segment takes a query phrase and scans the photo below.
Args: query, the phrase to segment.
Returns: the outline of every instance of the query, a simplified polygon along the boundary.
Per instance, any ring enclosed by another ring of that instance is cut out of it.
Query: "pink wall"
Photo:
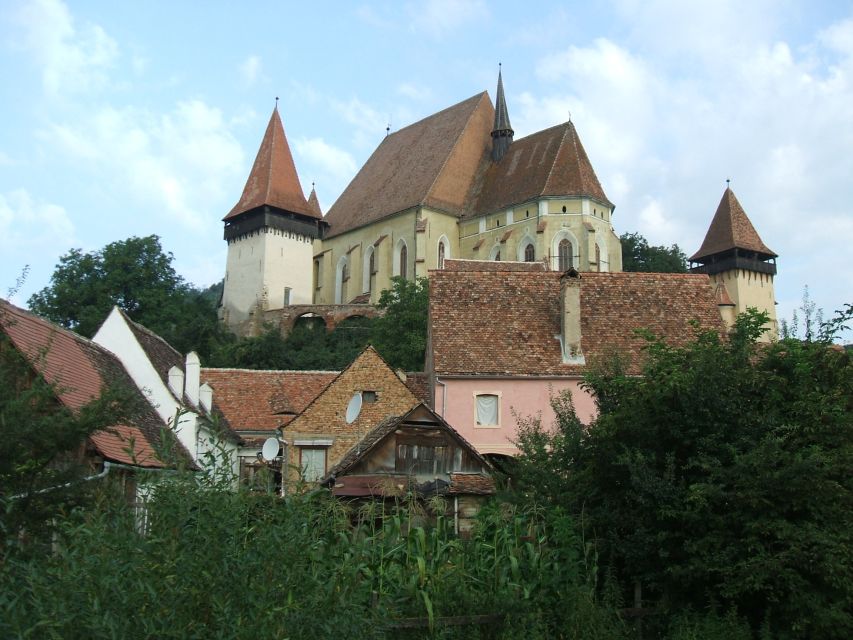
[[[583,423],[589,423],[596,412],[594,399],[579,386],[580,380],[549,379],[444,379],[438,376],[435,391],[435,405],[437,412],[481,453],[497,453],[513,455],[517,453],[517,449],[513,443],[516,437],[516,420],[514,413],[521,417],[531,416],[541,413],[542,426],[551,427],[555,417],[550,405],[550,397],[565,389],[571,390],[576,411]],[[483,393],[500,395],[500,427],[476,426],[474,395]]]

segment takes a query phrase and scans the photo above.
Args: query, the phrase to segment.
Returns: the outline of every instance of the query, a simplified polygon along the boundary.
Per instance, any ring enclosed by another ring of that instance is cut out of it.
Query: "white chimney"
[[[585,361],[581,346],[581,312],[580,297],[581,293],[580,280],[580,275],[574,268],[570,268],[560,278],[561,333],[562,359],[564,363],[569,364],[584,365]]]
[[[168,385],[171,390],[179,400],[183,398],[184,388],[184,373],[177,365],[170,368],[168,375]]]
[[[205,383],[200,386],[199,391],[199,395],[200,403],[202,408],[209,413],[212,411],[212,398],[213,390],[209,384]]]
[[[200,376],[200,361],[198,355],[194,352],[190,352],[186,357],[186,364],[185,368],[186,372],[185,393],[190,402],[195,406],[199,406]]]

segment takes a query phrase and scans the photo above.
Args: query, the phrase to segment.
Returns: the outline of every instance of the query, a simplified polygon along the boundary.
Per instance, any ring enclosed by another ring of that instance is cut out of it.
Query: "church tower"
[[[511,126],[506,103],[501,71],[499,68],[499,74],[497,86],[494,123],[491,135],[493,141],[491,155],[493,162],[500,162],[508,150],[513,141],[514,132]]]
[[[778,334],[775,306],[774,279],[777,270],[775,260],[778,256],[763,243],[732,190],[727,186],[700,249],[690,257],[691,272],[708,274],[716,290],[716,294],[721,306],[727,324],[732,324],[735,315],[743,312],[751,307],[768,313],[770,320],[762,339],[768,341],[776,338]]]
[[[276,104],[240,200],[224,218],[224,237],[228,244],[227,262],[221,313],[226,326],[235,328],[247,320],[255,310],[277,309],[290,304],[312,304],[312,244],[314,239],[322,236],[325,225],[314,191],[310,203],[304,196]]]

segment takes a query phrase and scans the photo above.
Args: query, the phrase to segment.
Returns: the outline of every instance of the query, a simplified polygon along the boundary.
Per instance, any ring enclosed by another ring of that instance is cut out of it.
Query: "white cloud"
[[[240,74],[245,85],[247,86],[251,86],[255,84],[261,76],[262,66],[260,57],[256,55],[251,55],[240,65]]]
[[[432,94],[431,90],[427,87],[415,83],[407,82],[397,86],[397,93],[413,100],[420,101],[428,100]]]
[[[304,157],[306,161],[316,166],[322,171],[337,180],[351,180],[358,168],[354,159],[349,153],[328,143],[321,138],[301,138],[296,141],[295,146],[297,153]]]
[[[5,253],[19,253],[23,256],[29,251],[58,243],[69,245],[73,242],[74,227],[65,209],[59,205],[38,201],[25,189],[17,189],[6,193],[0,193],[0,248]]]
[[[103,106],[78,123],[54,123],[40,135],[55,148],[87,163],[84,168],[99,176],[108,187],[111,181],[131,190],[135,197],[154,206],[154,210],[162,212],[165,220],[174,220],[196,231],[208,223],[208,207],[231,195],[225,192],[225,184],[243,172],[243,152],[220,111],[199,100],[179,102],[171,113],[161,115],[140,109]]]
[[[407,7],[412,21],[412,28],[416,31],[425,32],[434,37],[440,38],[472,22],[488,18],[489,14],[488,8],[484,0],[426,0]]]
[[[21,29],[22,41],[18,44],[32,53],[37,64],[41,69],[42,80],[45,91],[50,95],[90,92],[107,85],[109,69],[115,64],[118,57],[118,45],[100,26],[92,24],[77,25],[67,6],[59,0],[33,0],[24,4],[16,16]]]

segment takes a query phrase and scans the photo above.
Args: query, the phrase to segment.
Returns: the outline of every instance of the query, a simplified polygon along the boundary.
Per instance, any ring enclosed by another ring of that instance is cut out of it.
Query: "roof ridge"
[[[430,197],[437,183],[442,176],[449,160],[456,150],[469,127],[477,109],[484,99],[488,99],[488,92],[485,91],[479,94],[480,98],[475,104],[475,108],[471,109],[466,119],[465,124],[453,144],[449,152],[445,157],[440,168],[426,192],[421,205]],[[488,103],[491,105],[490,98]]]
[[[185,358],[186,354],[183,354],[179,351],[161,336],[147,327],[135,321],[122,309],[116,305],[115,307],[130,325],[132,329],[135,329],[160,342],[168,348],[183,361]]]
[[[445,108],[428,115],[397,130],[389,134],[383,139],[383,144],[385,140],[405,131],[426,121],[437,117],[446,112],[459,107],[465,103],[487,94],[487,91],[482,91]]]
[[[314,374],[338,374],[342,371],[328,370],[288,370],[266,369],[255,369],[231,367],[202,367],[201,371],[217,371],[240,372],[263,373],[283,373]]]

